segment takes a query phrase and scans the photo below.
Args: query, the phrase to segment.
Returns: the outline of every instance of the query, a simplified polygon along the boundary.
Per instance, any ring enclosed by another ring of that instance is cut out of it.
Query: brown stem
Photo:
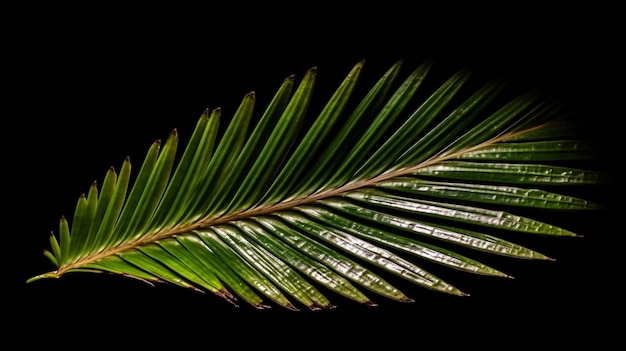
[[[147,234],[135,239],[104,250],[61,267],[53,273],[58,277],[68,271],[113,255],[135,248],[191,231],[246,218],[268,214],[306,204],[312,203],[319,200],[337,196],[350,191],[375,185],[383,181],[415,172],[417,170],[445,160],[456,158],[462,154],[482,148],[495,143],[505,141],[517,135],[542,127],[538,126],[533,128],[500,136],[469,148],[447,154],[440,155],[425,161],[417,165],[403,168],[381,174],[373,178],[349,183],[338,188],[325,190],[303,197],[293,199],[267,206],[253,208],[214,218],[201,219],[191,223],[176,226],[156,232]]]

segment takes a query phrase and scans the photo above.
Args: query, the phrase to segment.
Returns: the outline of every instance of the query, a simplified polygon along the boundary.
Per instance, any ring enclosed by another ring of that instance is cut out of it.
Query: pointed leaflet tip
[[[194,286],[190,286],[187,288],[189,288],[194,291],[201,293],[201,294],[205,294],[206,292],[203,290]]]
[[[288,303],[282,306],[289,310],[293,311],[297,311],[296,312],[300,310],[301,309],[299,309],[291,303]]]
[[[154,283],[146,279],[129,274],[122,273],[123,276],[133,279],[137,280],[148,285],[152,287],[155,287]]]
[[[252,91],[248,93],[244,96],[248,97],[255,98],[255,91]]]
[[[236,298],[229,292],[225,290],[219,290],[214,293],[235,307],[240,307],[236,300]]]
[[[265,310],[273,308],[269,305],[263,304],[264,303],[261,303],[257,304],[251,304],[251,306],[259,310]],[[239,307],[238,305],[237,307]]]
[[[494,276],[496,276],[494,277],[509,279],[513,279],[513,276],[510,275],[506,273],[499,271],[498,270]]]

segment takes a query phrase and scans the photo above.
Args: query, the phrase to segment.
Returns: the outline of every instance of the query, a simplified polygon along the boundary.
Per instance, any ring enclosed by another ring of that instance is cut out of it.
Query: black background
[[[264,108],[284,78],[293,73],[298,79],[312,66],[318,66],[317,97],[328,97],[356,62],[365,58],[364,84],[375,81],[398,59],[406,59],[405,73],[426,59],[434,59],[443,76],[465,65],[474,66],[479,78],[505,74],[525,85],[551,85],[571,95],[587,110],[589,123],[606,129],[607,140],[611,142],[620,118],[612,107],[620,95],[614,84],[619,84],[617,27],[609,9],[547,12],[543,9],[490,9],[473,13],[446,7],[434,11],[390,4],[380,8],[285,8],[285,15],[275,16],[277,9],[241,7],[241,13],[210,8],[181,14],[167,9],[20,9],[5,32],[5,119],[9,124],[5,131],[5,221],[11,229],[5,232],[4,250],[11,259],[5,266],[6,318],[18,333],[10,332],[22,344],[45,342],[77,346],[80,334],[92,343],[181,343],[185,340],[208,347],[329,347],[335,345],[354,347],[377,345],[415,349],[422,345],[566,345],[583,341],[605,342],[613,333],[611,318],[618,317],[619,275],[611,274],[610,243],[624,231],[616,228],[615,209],[603,213],[547,218],[585,237],[531,242],[556,262],[523,262],[501,259],[491,261],[516,278],[512,280],[487,279],[446,272],[451,281],[472,296],[460,298],[439,295],[391,279],[416,301],[407,305],[372,296],[378,307],[361,306],[331,293],[327,294],[338,308],[326,311],[255,310],[244,304],[237,309],[216,297],[169,286],[150,287],[138,281],[98,274],[71,274],[59,279],[25,284],[24,280],[53,268],[41,253],[62,214],[71,216],[77,198],[95,180],[101,180],[109,166],[119,167],[127,155],[138,164],[152,141],[165,138],[174,127],[186,142],[203,109],[221,107],[225,115],[233,114],[244,94],[256,91],[258,111]],[[617,207],[617,193],[593,188],[583,195]],[[613,171],[606,163],[598,164],[604,170]]]

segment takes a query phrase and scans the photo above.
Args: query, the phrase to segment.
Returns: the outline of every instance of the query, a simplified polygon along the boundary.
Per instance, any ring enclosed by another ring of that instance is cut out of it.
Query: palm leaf
[[[357,86],[365,63],[358,62],[317,114],[311,106],[318,68],[309,69],[297,86],[295,76],[286,77],[259,118],[255,114],[256,94],[248,93],[224,129],[220,127],[225,118],[220,108],[203,111],[183,151],[175,129],[164,142],[157,140],[149,147],[135,177],[129,157],[122,163],[119,174],[109,168],[100,187],[95,181],[78,200],[71,224],[62,216],[57,234],[50,235],[50,250],[43,251],[56,269],[28,279],[57,278],[72,272],[106,272],[154,283],[165,283],[215,294],[236,305],[241,300],[259,309],[273,304],[297,311],[299,305],[312,309],[333,307],[327,291],[367,305],[374,305],[372,294],[399,301],[412,299],[393,285],[392,276],[431,290],[458,296],[468,295],[438,275],[448,269],[494,277],[509,277],[499,268],[480,262],[478,252],[520,259],[553,260],[542,253],[514,241],[523,236],[575,237],[577,233],[528,216],[542,211],[577,212],[603,209],[601,205],[569,194],[571,187],[607,183],[611,179],[597,171],[573,167],[577,162],[596,158],[603,148],[574,125],[564,102],[542,89],[518,92],[506,80],[496,79],[471,85],[472,71],[464,67],[442,82],[429,81],[433,62],[425,62],[401,79],[402,60],[391,66],[362,97]],[[421,267],[427,263],[443,267],[436,275]]]

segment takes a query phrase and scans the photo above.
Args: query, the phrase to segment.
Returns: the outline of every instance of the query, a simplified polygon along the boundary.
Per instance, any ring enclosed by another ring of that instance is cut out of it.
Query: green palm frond
[[[163,141],[154,141],[139,168],[127,158],[118,170],[109,169],[101,183],[95,183],[78,199],[71,223],[62,216],[58,232],[50,235],[50,250],[43,251],[56,268],[27,280],[57,278],[71,272],[107,272],[151,282],[168,283],[215,294],[236,305],[240,299],[259,309],[275,304],[295,311],[301,305],[313,309],[333,307],[326,290],[364,304],[372,304],[371,293],[400,301],[412,301],[387,278],[392,276],[441,293],[463,296],[467,293],[421,267],[426,263],[478,275],[509,277],[498,267],[492,267],[471,256],[473,252],[530,260],[552,260],[542,253],[516,242],[520,236],[575,237],[576,232],[527,216],[535,211],[589,211],[602,209],[602,205],[568,194],[571,187],[608,183],[607,175],[571,165],[594,158],[603,150],[576,127],[561,99],[539,89],[510,94],[509,81],[496,79],[477,85],[469,82],[473,71],[462,68],[440,83],[429,81],[433,62],[426,61],[402,78],[403,61],[398,61],[361,95],[357,86],[365,61],[358,61],[318,113],[311,109],[318,68],[309,69],[297,85],[295,76],[286,77],[261,115],[255,115],[255,93],[246,94],[231,119],[223,117],[221,109],[205,110],[199,119],[187,144],[181,147],[176,129]]]

